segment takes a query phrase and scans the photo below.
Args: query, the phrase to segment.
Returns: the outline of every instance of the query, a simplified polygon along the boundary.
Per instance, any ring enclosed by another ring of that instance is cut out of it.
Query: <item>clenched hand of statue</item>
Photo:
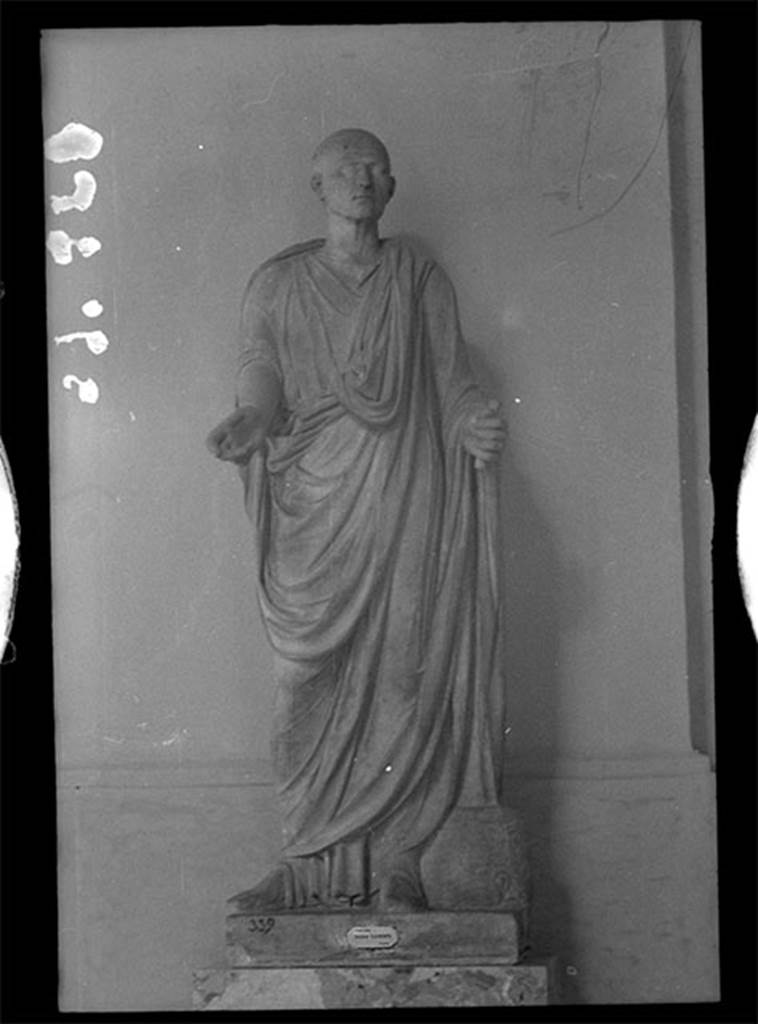
[[[502,447],[505,436],[505,425],[500,413],[500,404],[494,400],[490,400],[484,408],[474,413],[468,421],[464,429],[463,446],[475,459],[475,469],[482,469],[485,463],[494,459]]]

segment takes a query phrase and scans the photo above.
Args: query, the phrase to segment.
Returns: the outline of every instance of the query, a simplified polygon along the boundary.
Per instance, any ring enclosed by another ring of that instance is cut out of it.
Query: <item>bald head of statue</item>
[[[365,130],[348,128],[332,133],[318,146],[313,155],[311,186],[325,207],[327,215],[353,221],[379,220],[395,190],[395,180],[392,176],[389,153],[383,143],[373,134]]]

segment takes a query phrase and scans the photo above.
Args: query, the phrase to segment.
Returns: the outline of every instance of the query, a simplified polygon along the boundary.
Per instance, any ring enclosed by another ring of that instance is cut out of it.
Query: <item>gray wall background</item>
[[[511,432],[501,471],[508,636],[510,791],[531,822],[544,903],[534,911],[538,943],[570,958],[569,998],[585,1001],[712,998],[716,990],[712,775],[702,751],[712,756],[707,551],[709,521],[697,25],[601,23],[48,32],[44,40],[46,137],[74,119],[103,133],[104,149],[94,161],[48,166],[47,193],[71,192],[73,171],[86,166],[99,182],[92,209],[49,217],[49,227],[101,238],[102,252],[64,267],[49,263],[55,649],[60,796],[63,999],[67,1009],[177,1008],[189,1003],[189,970],[220,959],[224,896],[252,882],[275,860],[278,838],[268,763],[270,656],[257,613],[250,542],[237,476],[203,450],[204,434],[231,408],[236,325],[242,290],[255,265],[285,246],[321,233],[320,209],[308,187],[310,153],[326,133],[347,125],[366,127],[388,143],[399,185],[382,230],[412,235],[446,267],[457,288],[463,325],[480,377],[504,406]],[[54,347],[53,335],[97,327],[112,343],[100,357],[78,344]],[[100,401],[88,406],[60,384],[68,372],[97,380]],[[642,949],[649,909],[669,906],[657,947]],[[86,321],[79,306],[94,296],[106,307],[99,322]],[[643,907],[639,933],[627,934],[630,907]]]

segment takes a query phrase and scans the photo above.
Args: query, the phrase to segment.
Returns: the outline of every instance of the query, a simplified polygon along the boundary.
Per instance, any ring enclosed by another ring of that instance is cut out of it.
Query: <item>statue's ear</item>
[[[396,179],[392,176],[390,176],[389,183],[389,197],[390,199],[394,196],[396,188]]]
[[[322,197],[322,177],[320,173],[314,172],[311,177],[310,182],[311,187],[315,194],[320,198]]]

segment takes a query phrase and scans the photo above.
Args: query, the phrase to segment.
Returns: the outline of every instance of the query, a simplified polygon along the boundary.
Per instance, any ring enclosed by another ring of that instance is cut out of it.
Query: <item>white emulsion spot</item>
[[[65,231],[59,230],[49,231],[46,246],[57,264],[62,265],[70,264],[72,261],[72,249],[73,241]]]
[[[75,244],[82,256],[87,258],[99,251],[102,247],[101,243],[95,236],[85,236],[78,240]]]
[[[73,260],[72,248],[76,248],[84,258],[88,258],[100,250],[103,246],[98,239],[92,236],[86,236],[79,239],[73,239],[64,230],[55,230],[49,232],[46,245],[56,263],[62,265],[69,265]]]
[[[55,163],[63,163],[80,159],[92,160],[99,155],[103,144],[103,136],[97,131],[77,122],[69,122],[63,129],[46,140],[44,148],[46,158]]]
[[[98,355],[106,351],[109,345],[109,341],[106,335],[100,330],[89,332],[75,332],[64,335],[55,336],[54,340],[56,344],[72,343],[78,340],[84,341],[88,348],[93,354]]]
[[[92,404],[97,403],[99,396],[99,390],[95,381],[90,378],[84,381],[80,380],[77,376],[70,374],[63,377],[63,387],[69,390],[75,385],[78,387],[78,395],[80,400],[85,403]]]
[[[183,729],[174,731],[167,739],[160,741],[160,745],[167,747],[178,743],[180,748],[186,741],[186,740],[191,734],[189,730],[183,728]]]
[[[74,209],[81,212],[86,211],[93,202],[97,187],[96,179],[89,171],[78,171],[74,174],[75,192],[69,196],[51,196],[51,205],[54,213],[59,214]]]
[[[92,299],[85,302],[81,307],[82,313],[89,318],[95,318],[103,314],[104,309],[103,305],[96,299]]]

